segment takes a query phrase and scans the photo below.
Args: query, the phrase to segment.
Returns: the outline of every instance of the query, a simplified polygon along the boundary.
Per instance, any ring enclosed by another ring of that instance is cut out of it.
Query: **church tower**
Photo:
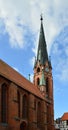
[[[53,91],[51,87],[52,85],[52,68],[51,64],[50,57],[48,57],[47,47],[45,38],[43,24],[43,19],[41,15],[41,20],[40,18],[41,22],[40,32],[39,41],[37,53],[37,58],[35,58],[34,71],[34,84],[37,85],[40,90],[44,95],[45,97],[45,93],[47,97],[49,97],[53,98]]]
[[[47,122],[46,120],[47,124],[47,129],[49,130],[53,130],[54,128],[54,111],[53,107],[54,109],[53,102],[53,82],[52,73],[52,69],[50,57],[48,57],[47,47],[45,38],[43,24],[43,19],[41,15],[41,24],[40,31],[39,40],[37,53],[37,57],[35,58],[34,69],[34,80],[33,78],[34,82],[34,85],[38,87],[40,89],[41,93],[44,97],[46,101],[46,116],[47,120],[46,118]]]

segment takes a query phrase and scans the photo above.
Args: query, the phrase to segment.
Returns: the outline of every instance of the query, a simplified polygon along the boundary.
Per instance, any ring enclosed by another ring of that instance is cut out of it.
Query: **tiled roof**
[[[1,60],[0,61],[0,75],[1,75],[6,78],[13,82],[19,86],[23,88],[29,92],[35,95],[40,98],[44,99],[44,98],[41,93],[39,89],[36,87],[38,86],[36,86],[30,82],[30,81],[25,78],[19,73],[7,64]]]
[[[66,112],[66,114],[65,112],[61,118],[62,121],[67,120],[68,120],[68,112]]]

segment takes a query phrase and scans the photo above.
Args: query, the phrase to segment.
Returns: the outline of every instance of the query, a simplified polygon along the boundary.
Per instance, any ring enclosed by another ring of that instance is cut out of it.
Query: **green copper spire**
[[[39,39],[38,49],[37,56],[37,61],[41,62],[39,63],[43,65],[44,65],[47,60],[48,62],[48,59],[47,48],[44,34],[43,23],[43,19],[41,14],[41,20],[40,18],[41,22],[40,34]]]
[[[34,68],[36,67],[36,62],[37,64],[36,58],[35,56]]]
[[[44,70],[42,68],[42,75],[40,81],[40,86],[43,86],[44,85],[45,87],[46,83],[44,74]]]
[[[48,59],[49,67],[50,68],[52,69],[51,61],[51,57],[49,55],[49,61]]]

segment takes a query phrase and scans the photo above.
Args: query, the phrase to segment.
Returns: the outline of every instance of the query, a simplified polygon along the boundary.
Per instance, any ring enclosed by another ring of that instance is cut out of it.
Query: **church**
[[[52,71],[52,67],[50,59],[48,56],[47,47],[44,32],[43,23],[43,19],[41,15],[41,22],[38,47],[37,53],[37,57],[36,55],[33,71],[34,69],[33,83],[32,83],[6,63],[4,61],[0,60],[0,130],[54,130],[54,108],[53,89],[53,82]]]

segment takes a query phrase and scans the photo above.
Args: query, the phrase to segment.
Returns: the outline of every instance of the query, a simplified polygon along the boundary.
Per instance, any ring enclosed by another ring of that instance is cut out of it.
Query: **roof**
[[[43,24],[42,21],[44,19],[41,19],[41,25],[40,32],[39,41],[38,48],[37,57],[37,61],[40,61],[40,64],[44,65],[47,60],[48,62],[48,58],[47,47],[44,34]]]
[[[18,72],[11,67],[3,61],[0,59],[0,75],[4,77],[13,82],[22,88],[35,95],[40,98],[44,99],[44,98],[41,93],[39,89],[36,87],[38,86],[36,86],[30,82],[30,81],[25,78]]]
[[[65,112],[61,118],[62,121],[67,120],[68,120],[68,112],[66,112],[66,114]]]

